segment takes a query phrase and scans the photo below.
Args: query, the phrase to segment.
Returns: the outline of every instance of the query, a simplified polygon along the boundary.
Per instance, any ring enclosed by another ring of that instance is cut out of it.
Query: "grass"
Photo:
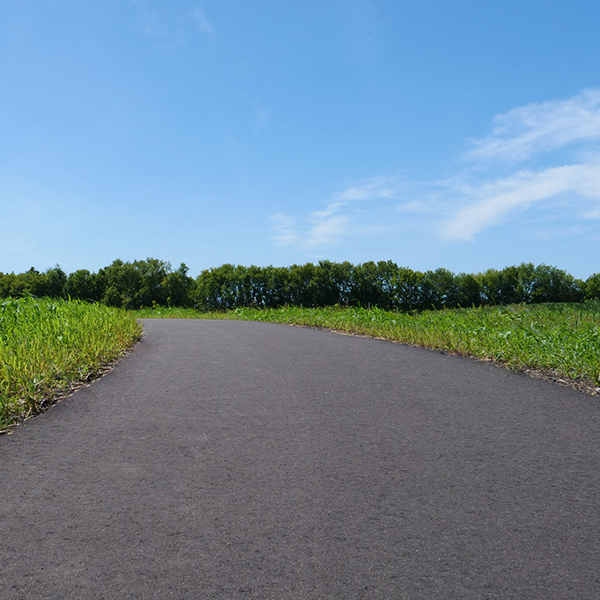
[[[154,308],[136,312],[136,316],[144,318],[190,318],[256,320],[326,328],[345,333],[377,337],[500,363],[513,370],[526,371],[533,375],[555,379],[591,393],[599,392],[600,358],[600,302],[533,305],[521,305],[433,311],[410,314],[389,312],[377,309],[339,308],[304,309],[292,307],[276,309],[239,309],[223,313],[204,313],[187,309]]]
[[[100,305],[94,305],[82,302],[45,299],[22,298],[0,301],[0,430],[39,412],[58,397],[69,392],[79,384],[91,380],[100,374],[138,340],[142,333],[142,328],[137,322],[134,314]]]
[[[292,307],[276,309],[238,309],[228,312],[206,313],[188,309],[159,307],[131,312],[80,302],[32,298],[0,301],[0,430],[39,412],[58,397],[99,375],[140,338],[143,330],[135,318],[190,318],[251,320],[327,328],[338,332],[382,338],[500,363],[512,369],[561,380],[584,391],[598,394],[600,369],[600,303],[528,305],[433,311],[410,314],[387,312],[379,309],[341,308],[304,309]]]

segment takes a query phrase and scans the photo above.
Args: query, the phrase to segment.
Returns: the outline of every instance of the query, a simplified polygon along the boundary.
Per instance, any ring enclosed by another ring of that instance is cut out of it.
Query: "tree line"
[[[243,307],[275,308],[286,305],[317,307],[337,305],[370,307],[375,306],[388,310],[407,311],[520,303],[571,302],[600,298],[600,273],[591,275],[587,280],[577,279],[565,271],[552,266],[527,263],[475,274],[455,273],[443,268],[422,272],[399,266],[391,261],[367,262],[356,265],[325,260],[287,267],[224,265],[202,271],[196,279],[188,275],[188,267],[183,263],[175,270],[169,262],[151,258],[129,262],[118,260],[95,273],[87,270],[79,270],[67,275],[59,266],[40,272],[33,268],[23,273],[0,273],[0,298],[29,296],[80,299],[128,309],[157,306],[193,307],[202,310],[227,310]]]

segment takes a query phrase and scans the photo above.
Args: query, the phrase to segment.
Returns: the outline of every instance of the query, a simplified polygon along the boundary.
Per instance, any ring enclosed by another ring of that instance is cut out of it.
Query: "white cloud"
[[[600,220],[600,204],[597,206],[588,211],[584,212],[583,217],[587,220]]]
[[[283,213],[279,213],[270,217],[269,219],[272,224],[272,228],[274,232],[273,238],[276,245],[279,246],[296,246],[300,244],[301,238],[296,230],[294,220],[293,218]]]
[[[350,220],[348,216],[337,214],[340,209],[343,205],[339,204],[330,204],[325,211],[314,211],[309,219],[311,224],[304,244],[309,248],[315,248],[319,246],[335,244],[346,232],[346,226]]]
[[[320,247],[334,245],[347,233],[347,226],[350,220],[349,216],[340,213],[344,203],[331,203],[323,211],[314,211],[305,219],[295,219],[283,213],[272,216],[270,219],[274,233],[274,240],[277,246],[290,246],[300,251],[313,251]]]
[[[324,210],[313,211],[307,218],[294,218],[282,213],[270,217],[273,231],[273,240],[277,246],[291,246],[297,250],[306,252],[313,251],[322,246],[336,245],[348,232],[347,227],[351,218],[341,212],[345,204],[337,202],[328,205]]]
[[[461,240],[472,240],[474,235],[485,228],[499,224],[508,214],[527,209],[535,204],[549,201],[560,195],[568,194],[571,205],[574,198],[585,198],[600,201],[600,162],[594,164],[561,166],[547,169],[539,172],[519,172],[514,175],[474,189],[462,188],[463,195],[474,196],[478,199],[459,210],[442,229],[442,235],[448,239]],[[593,209],[588,215],[595,214]]]
[[[203,33],[209,33],[213,32],[214,28],[213,26],[207,18],[203,10],[199,8],[195,8],[191,14],[191,18],[194,22],[198,30]]]
[[[531,104],[517,108],[505,114],[496,116],[492,133],[480,140],[471,141],[474,147],[465,157],[474,160],[498,159],[512,161],[526,160],[536,155],[561,148],[575,142],[600,140],[600,89],[588,89],[568,100],[556,100],[540,104]]]
[[[378,14],[372,2],[368,0],[347,0],[343,5],[347,22],[351,55],[362,63],[367,63],[377,58],[382,54],[384,42],[384,23]]]
[[[271,113],[271,109],[267,107],[256,105],[255,110],[255,119],[254,130],[256,134],[265,127],[270,117]]]
[[[336,245],[345,237],[351,235],[373,235],[381,230],[380,226],[374,227],[363,222],[358,223],[358,215],[362,206],[366,203],[372,204],[378,200],[387,203],[399,197],[399,183],[393,178],[380,176],[371,179],[358,181],[349,185],[341,191],[333,194],[324,210],[317,210],[304,217],[293,218],[283,213],[272,216],[270,219],[274,233],[273,239],[278,246],[291,246],[300,251],[311,251],[320,247]]]
[[[157,38],[156,46],[161,48],[170,49],[174,49],[185,45],[186,39],[182,26],[183,24],[193,22],[197,30],[203,33],[211,33],[214,29],[212,24],[207,18],[203,10],[196,8],[183,16],[172,19],[170,25],[167,22],[157,11],[149,7],[146,0],[130,0],[132,4],[136,9],[139,26],[144,35],[153,38]]]
[[[144,0],[131,0],[131,3],[137,8],[137,14],[141,29],[145,35],[152,37],[163,37],[169,35],[169,30],[162,20],[157,12],[149,8]]]
[[[403,213],[428,213],[432,211],[432,202],[416,201],[411,201],[400,204],[396,208],[397,211]]]
[[[330,196],[325,208],[303,216],[278,215],[271,220],[276,243],[305,252],[367,237],[387,238],[389,244],[404,243],[408,239],[444,244],[462,242],[484,237],[486,230],[500,226],[511,227],[507,237],[514,237],[515,227],[533,227],[540,240],[559,223],[573,232],[578,226],[588,242],[594,234],[593,221],[600,220],[600,149],[597,143],[600,138],[600,90],[589,89],[570,99],[522,107],[495,118],[491,133],[480,140],[472,142],[473,148],[466,156],[473,163],[450,179],[429,183],[410,182],[403,178],[381,176],[353,182]],[[568,146],[575,151],[568,161],[563,153],[552,153]]]
[[[366,200],[377,199],[386,199],[393,198],[397,193],[395,186],[396,182],[394,178],[386,177],[376,177],[371,179],[358,182],[348,187],[344,190],[336,195],[339,198],[344,201]]]
[[[600,89],[588,89],[570,99],[529,105],[515,109],[494,119],[495,126],[489,135],[473,143],[474,148],[465,157],[476,162],[478,176],[487,174],[488,182],[472,184],[473,172],[466,172],[455,180],[454,184],[445,183],[448,204],[459,205],[440,229],[442,236],[449,240],[472,240],[479,232],[507,221],[526,210],[535,208],[539,211],[550,209],[560,199],[567,205],[571,216],[578,216],[582,219],[595,219],[600,217],[600,157],[595,142],[600,139]],[[500,178],[493,169],[495,161],[529,161],[538,159],[538,168],[518,171]],[[550,163],[550,152],[572,146],[578,151],[578,162],[570,164]]]

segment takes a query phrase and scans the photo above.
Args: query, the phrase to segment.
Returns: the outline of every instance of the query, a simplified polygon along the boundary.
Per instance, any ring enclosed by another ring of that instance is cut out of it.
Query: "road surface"
[[[0,439],[0,599],[161,599],[409,599],[600,599],[600,408],[599,399],[482,363],[384,341],[339,335],[326,331],[255,322],[146,320],[146,338],[111,373]]]

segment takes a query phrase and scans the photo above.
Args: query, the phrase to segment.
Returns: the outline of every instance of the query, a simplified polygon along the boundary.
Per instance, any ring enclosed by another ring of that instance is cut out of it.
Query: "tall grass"
[[[141,336],[142,330],[132,313],[103,306],[76,301],[67,302],[62,300],[22,298],[17,300],[9,299],[0,302],[0,429],[39,411],[56,395],[67,392],[76,383],[90,380],[102,372],[103,368],[114,361]]]
[[[343,332],[377,337],[497,362],[516,370],[537,370],[554,377],[580,381],[587,391],[597,391],[600,368],[600,301],[583,303],[570,303],[535,305],[520,305],[427,311],[411,314],[384,311],[379,309],[341,308],[303,309],[292,307],[276,309],[238,309],[223,313],[202,313],[180,309],[158,309],[137,312],[139,317],[202,318],[221,318],[275,322],[327,328]]]

